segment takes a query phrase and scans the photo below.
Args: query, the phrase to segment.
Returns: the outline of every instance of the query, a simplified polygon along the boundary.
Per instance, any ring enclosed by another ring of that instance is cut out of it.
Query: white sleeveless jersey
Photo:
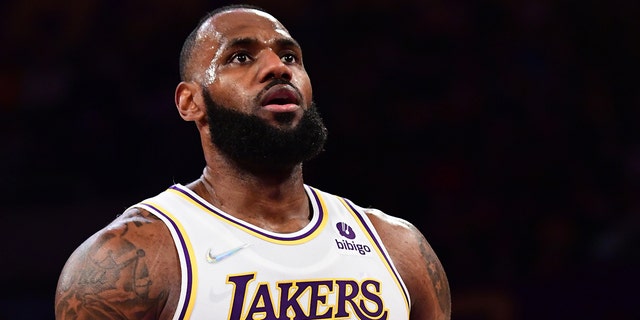
[[[284,234],[267,231],[238,219],[213,206],[184,186],[178,184],[135,206],[155,214],[167,225],[173,237],[180,260],[182,280],[180,298],[174,319],[405,319],[409,319],[410,299],[406,288],[373,226],[363,210],[348,200],[318,190],[305,185],[305,189],[312,205],[313,213],[309,224],[298,232]]]

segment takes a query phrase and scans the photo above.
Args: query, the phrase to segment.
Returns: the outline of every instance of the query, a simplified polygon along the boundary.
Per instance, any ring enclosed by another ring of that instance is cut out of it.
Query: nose
[[[273,79],[284,79],[290,81],[292,78],[292,73],[290,67],[282,61],[281,57],[272,50],[265,50],[260,58],[261,62],[260,65],[259,78],[261,82],[265,82],[269,81]]]

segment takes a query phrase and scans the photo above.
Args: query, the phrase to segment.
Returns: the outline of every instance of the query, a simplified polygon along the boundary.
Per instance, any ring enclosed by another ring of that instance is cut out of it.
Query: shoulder
[[[365,212],[375,227],[410,293],[412,302],[411,319],[449,319],[451,311],[450,292],[447,278],[441,263],[423,234],[411,223],[404,219],[389,215],[377,209],[364,209]]]
[[[60,276],[56,292],[55,305],[57,319],[78,318],[160,318],[166,306],[175,308],[180,287],[180,272],[179,259],[170,232],[161,220],[144,210],[134,208],[128,210],[107,226],[93,235],[77,248],[67,261]]]

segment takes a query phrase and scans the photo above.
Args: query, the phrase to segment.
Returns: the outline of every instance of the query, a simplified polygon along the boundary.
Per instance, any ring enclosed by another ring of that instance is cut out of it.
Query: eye
[[[251,58],[249,54],[245,52],[238,52],[231,56],[230,62],[232,63],[236,63],[243,64],[250,62]]]
[[[281,61],[285,63],[286,64],[292,64],[297,62],[298,61],[297,56],[291,53],[286,53],[288,54],[284,54],[281,58]]]

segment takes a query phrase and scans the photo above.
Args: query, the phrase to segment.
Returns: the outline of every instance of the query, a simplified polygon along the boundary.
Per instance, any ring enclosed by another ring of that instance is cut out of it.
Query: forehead
[[[291,38],[290,34],[279,21],[267,13],[258,10],[250,9],[236,9],[219,13],[202,24],[198,31],[197,40],[207,42],[213,41],[212,45],[222,45],[231,39],[240,38],[255,38],[259,40],[266,41],[276,38]]]

